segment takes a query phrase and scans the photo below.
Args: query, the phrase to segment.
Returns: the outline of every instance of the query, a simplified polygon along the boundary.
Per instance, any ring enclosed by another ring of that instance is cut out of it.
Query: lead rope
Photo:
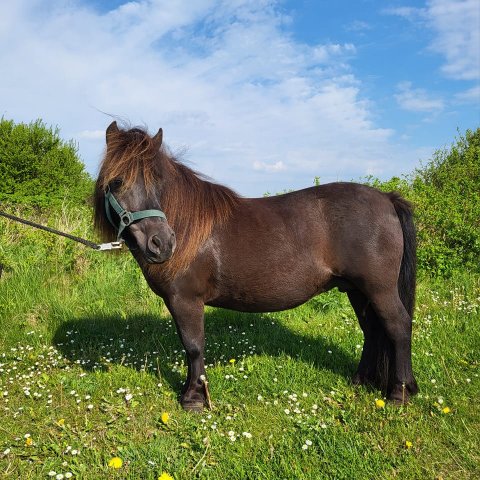
[[[55,229],[50,227],[46,226],[9,214],[0,211],[0,215],[11,220],[39,229],[64,237],[82,244],[95,250],[102,251],[107,250],[118,249],[122,248],[123,242],[120,241],[97,244],[93,242]]]

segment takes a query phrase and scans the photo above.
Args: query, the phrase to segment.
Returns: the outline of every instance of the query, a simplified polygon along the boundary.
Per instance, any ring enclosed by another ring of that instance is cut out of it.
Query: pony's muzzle
[[[149,237],[147,244],[147,259],[152,263],[161,263],[169,259],[173,255],[176,245],[176,240],[175,233],[169,227],[167,230],[161,233],[157,233]]]

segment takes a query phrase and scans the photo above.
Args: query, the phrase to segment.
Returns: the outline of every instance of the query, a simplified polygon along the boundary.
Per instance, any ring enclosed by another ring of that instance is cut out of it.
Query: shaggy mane
[[[241,197],[229,188],[207,181],[199,174],[180,162],[163,147],[158,149],[155,141],[143,129],[134,128],[127,130],[120,130],[109,135],[107,149],[101,165],[94,192],[94,221],[95,227],[105,241],[111,240],[117,233],[105,216],[104,193],[108,184],[117,179],[122,179],[122,189],[127,190],[133,186],[139,175],[143,175],[147,195],[157,195],[156,187],[161,179],[164,186],[159,199],[161,208],[165,213],[169,224],[176,234],[177,246],[172,258],[163,264],[149,266],[148,268],[159,268],[167,279],[171,279],[180,272],[185,270],[194,259],[199,249],[211,234],[213,227],[223,224],[230,216]]]

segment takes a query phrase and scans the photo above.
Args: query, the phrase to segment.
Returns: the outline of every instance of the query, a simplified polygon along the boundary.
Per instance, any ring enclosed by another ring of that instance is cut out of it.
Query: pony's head
[[[116,234],[118,239],[122,238],[137,257],[138,253],[148,263],[162,263],[170,259],[176,247],[175,233],[170,226],[160,204],[162,184],[161,163],[162,129],[153,138],[141,129],[120,130],[114,120],[106,130],[106,153],[101,165],[95,189],[95,225],[105,238]]]

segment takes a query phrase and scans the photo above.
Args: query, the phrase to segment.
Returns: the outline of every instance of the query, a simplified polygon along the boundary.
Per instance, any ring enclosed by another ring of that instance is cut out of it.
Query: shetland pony
[[[411,353],[411,338],[416,279],[416,238],[411,206],[396,193],[384,193],[364,185],[352,183],[333,183],[266,198],[243,198],[227,187],[210,182],[174,158],[162,145],[162,129],[154,137],[138,127],[122,131],[114,121],[106,131],[106,151],[95,187],[95,225],[104,238],[110,239],[120,231],[152,290],[163,299],[173,318],[186,353],[188,372],[180,402],[186,410],[201,411],[209,399],[204,362],[204,306],[208,305],[246,312],[268,312],[294,308],[318,294],[336,287],[347,294],[365,336],[360,363],[353,379],[354,384],[369,384],[384,391],[390,400],[404,404],[418,389],[412,372]]]

